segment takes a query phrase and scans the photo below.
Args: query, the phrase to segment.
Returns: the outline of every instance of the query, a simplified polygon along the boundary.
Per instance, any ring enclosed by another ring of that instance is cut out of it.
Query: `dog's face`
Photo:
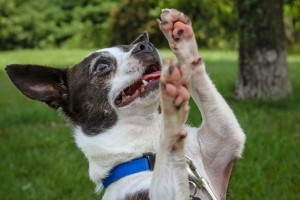
[[[80,126],[84,133],[91,135],[100,133],[114,125],[118,119],[139,113],[138,110],[144,110],[142,114],[146,115],[152,112],[156,112],[159,104],[159,94],[158,90],[161,64],[160,58],[157,51],[153,45],[149,42],[147,33],[144,33],[131,44],[113,47],[99,50],[90,54],[79,63],[68,69],[61,69],[30,65],[11,65],[6,68],[7,72],[14,83],[27,97],[45,102],[51,107],[56,109],[60,108],[73,124]]]

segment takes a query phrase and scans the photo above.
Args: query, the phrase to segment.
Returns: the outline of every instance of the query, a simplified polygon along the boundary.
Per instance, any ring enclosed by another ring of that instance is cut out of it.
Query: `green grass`
[[[69,129],[65,125],[62,117],[42,103],[35,102],[26,98],[12,85],[4,71],[6,65],[12,63],[35,63],[46,65],[63,67],[72,65],[81,60],[89,51],[85,50],[26,50],[22,51],[0,52],[0,58],[0,194],[0,199],[97,199],[101,198],[93,193],[94,186],[88,179],[88,165],[84,157],[76,147]],[[237,53],[230,51],[212,51],[202,50],[202,54],[206,62],[207,70],[219,90],[233,109],[247,136],[246,148],[242,159],[237,162],[231,180],[229,192],[229,199],[288,199],[300,199],[300,82],[299,78],[300,72],[300,56],[293,55],[289,56],[289,71],[293,86],[293,93],[286,98],[278,101],[234,101],[231,97],[237,74]],[[190,124],[198,124],[200,120],[199,113],[195,111],[193,104],[189,120]],[[170,52],[162,51],[163,57],[170,57]]]

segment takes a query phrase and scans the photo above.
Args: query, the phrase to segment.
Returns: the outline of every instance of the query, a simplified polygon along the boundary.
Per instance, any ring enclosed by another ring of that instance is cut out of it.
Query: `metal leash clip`
[[[191,194],[190,193],[189,200],[196,200],[200,199],[201,200],[200,198],[194,196],[197,194],[197,190],[198,188],[194,182],[190,181],[189,180],[189,184],[194,188],[194,192]]]
[[[207,191],[210,196],[212,200],[218,200],[218,199],[214,193],[212,189],[209,185],[208,181],[203,177],[201,177],[201,176],[193,162],[187,155],[185,155],[187,163],[188,163],[187,172],[188,170],[188,175],[190,182],[192,182],[199,188],[203,188]]]

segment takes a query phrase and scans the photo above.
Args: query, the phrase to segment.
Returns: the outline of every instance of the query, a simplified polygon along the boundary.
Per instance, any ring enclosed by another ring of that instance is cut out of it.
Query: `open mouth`
[[[156,62],[147,66],[143,76],[134,83],[128,87],[123,90],[117,97],[115,101],[116,106],[121,107],[123,107],[133,102],[136,98],[145,96],[145,94],[157,88],[158,88],[160,75],[160,66],[158,62]]]

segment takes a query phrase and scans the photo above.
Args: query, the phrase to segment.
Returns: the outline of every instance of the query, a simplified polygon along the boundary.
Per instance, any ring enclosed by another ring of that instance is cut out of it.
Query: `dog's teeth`
[[[122,99],[125,99],[126,97],[126,95],[124,91],[122,93]]]
[[[145,86],[149,83],[145,80],[142,80],[144,86],[145,84]]]

